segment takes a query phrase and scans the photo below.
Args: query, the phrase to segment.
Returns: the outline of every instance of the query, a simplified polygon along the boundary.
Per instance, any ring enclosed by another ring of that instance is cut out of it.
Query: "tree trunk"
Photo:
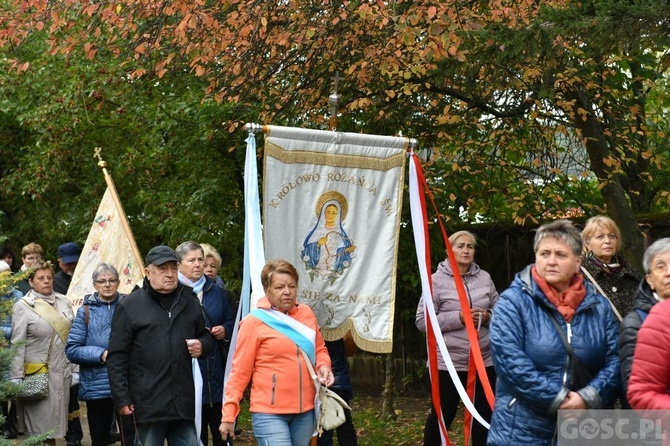
[[[384,389],[382,393],[382,399],[381,416],[384,418],[395,417],[394,404],[394,392],[395,394],[394,384],[395,372],[393,354],[392,352],[385,355],[385,380]]]
[[[621,183],[619,174],[613,172],[613,167],[604,162],[609,158],[617,158],[616,153],[609,148],[608,141],[596,116],[592,113],[589,101],[577,92],[573,91],[565,95],[574,100],[572,114],[573,112],[575,126],[580,130],[590,161],[592,170],[601,184],[601,193],[607,207],[609,215],[616,223],[622,234],[622,251],[625,258],[635,269],[642,273],[642,258],[644,251],[644,239],[634,214],[629,200]],[[579,109],[589,111],[586,115],[578,113]]]

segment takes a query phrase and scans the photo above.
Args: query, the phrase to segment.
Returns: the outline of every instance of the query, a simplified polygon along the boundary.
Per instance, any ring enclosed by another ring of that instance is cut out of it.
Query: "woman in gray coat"
[[[66,435],[68,406],[70,388],[73,376],[73,365],[66,359],[65,346],[69,330],[74,318],[71,305],[67,298],[53,291],[53,268],[50,262],[39,261],[32,266],[33,270],[28,277],[31,290],[14,305],[12,315],[12,334],[11,341],[13,345],[18,345],[17,354],[13,359],[10,368],[10,380],[15,383],[21,383],[25,375],[24,363],[48,363],[49,377],[49,394],[47,398],[38,400],[18,400],[18,418],[24,420],[27,434],[34,435],[50,432],[51,438],[44,444],[55,445],[55,439]]]
[[[475,326],[479,328],[479,343],[491,387],[496,383],[489,345],[488,329],[492,309],[498,298],[498,294],[489,274],[480,268],[474,261],[476,241],[475,235],[467,231],[458,231],[449,238],[458,268],[464,283]],[[448,259],[440,263],[432,278],[433,300],[437,318],[444,340],[461,382],[466,385],[469,365],[470,347],[451,265]],[[440,400],[445,424],[448,430],[455,417],[460,398],[448,372],[445,362],[438,352],[438,369],[440,392]],[[424,432],[424,446],[439,446],[441,441],[437,415],[433,407],[427,419]],[[490,421],[491,410],[478,377],[476,385],[474,406],[486,421]],[[472,431],[472,444],[476,446],[485,445],[487,436],[487,429],[474,420]],[[426,327],[423,298],[418,303],[415,322],[418,329],[425,333]]]

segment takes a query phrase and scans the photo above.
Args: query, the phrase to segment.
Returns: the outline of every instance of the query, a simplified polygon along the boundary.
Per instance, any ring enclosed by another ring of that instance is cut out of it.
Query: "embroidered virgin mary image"
[[[316,276],[329,280],[331,284],[349,268],[354,256],[355,246],[343,228],[343,222],[347,216],[348,208],[347,200],[341,193],[334,191],[328,191],[320,196],[316,204],[315,213],[317,220],[316,224],[306,237],[301,250],[301,257],[312,280]]]

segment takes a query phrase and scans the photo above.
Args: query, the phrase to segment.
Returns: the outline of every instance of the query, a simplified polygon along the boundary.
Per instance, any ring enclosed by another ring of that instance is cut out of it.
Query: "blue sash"
[[[278,331],[286,336],[291,340],[308,355],[313,364],[315,364],[315,348],[314,343],[303,335],[287,322],[278,319],[272,316],[268,310],[260,309],[255,309],[250,314],[257,318],[270,327]],[[292,320],[297,324],[304,325],[298,321]]]

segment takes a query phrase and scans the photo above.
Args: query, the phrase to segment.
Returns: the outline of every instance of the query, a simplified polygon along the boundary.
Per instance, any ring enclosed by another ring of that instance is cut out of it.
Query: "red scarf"
[[[571,322],[576,310],[586,295],[586,290],[583,284],[583,278],[581,274],[575,274],[569,287],[565,290],[561,292],[555,289],[543,278],[538,275],[535,265],[531,270],[533,278],[549,301],[553,304],[568,323]]]

